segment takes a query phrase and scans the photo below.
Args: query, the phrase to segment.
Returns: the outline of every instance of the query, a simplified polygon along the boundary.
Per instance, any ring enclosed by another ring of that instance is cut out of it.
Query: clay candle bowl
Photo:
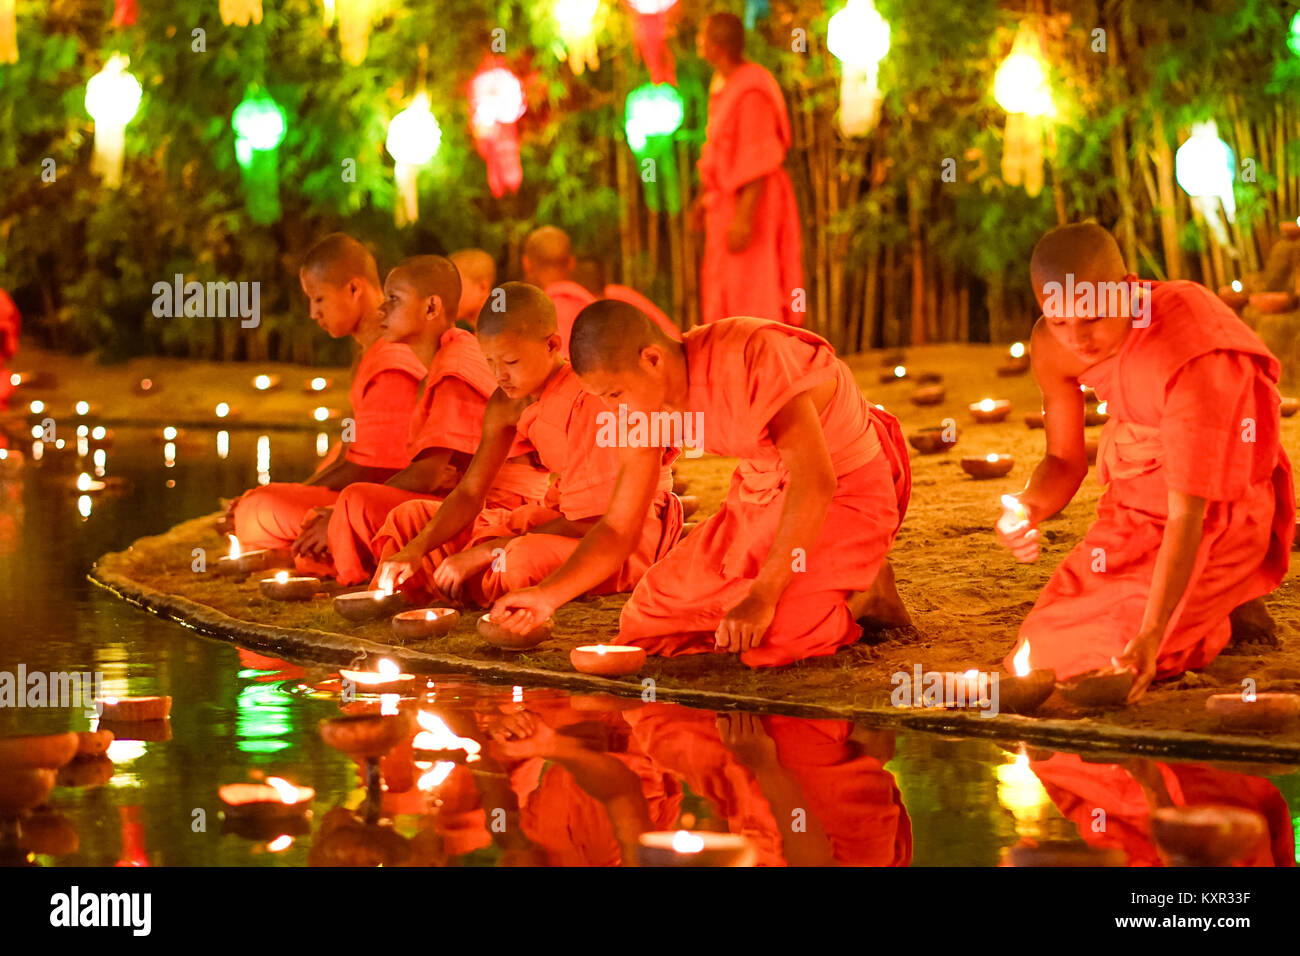
[[[1124,703],[1132,686],[1134,675],[1132,671],[1125,669],[1101,668],[1078,675],[1061,685],[1061,694],[1066,701],[1079,708],[1088,709],[1119,706]]]
[[[1009,358],[1006,364],[998,368],[997,375],[1001,377],[1008,377],[1022,374],[1030,368],[1030,359],[1025,346],[1023,342],[1014,342],[1009,349]]]
[[[101,721],[100,729],[109,729],[115,734],[115,740],[132,740],[146,742],[165,742],[173,739],[170,719],[156,719],[152,720],[128,721]]]
[[[1106,402],[1102,402],[1094,408],[1088,408],[1085,413],[1085,426],[1092,426],[1103,425],[1109,420],[1108,407]]]
[[[7,772],[11,769],[45,768],[56,769],[71,761],[78,751],[78,735],[74,732],[45,735],[29,735],[0,738],[0,768]]]
[[[932,385],[919,388],[912,394],[911,401],[918,406],[928,406],[942,403],[945,396],[945,388],[941,385]]]
[[[100,729],[95,731],[77,732],[78,742],[76,753],[76,758],[104,756],[115,737],[111,730]]]
[[[98,756],[78,756],[58,770],[56,785],[62,786],[83,787],[103,786],[111,779],[115,771],[113,761],[105,755]]]
[[[1293,397],[1284,397],[1281,398],[1280,409],[1281,416],[1288,418],[1294,416],[1300,408],[1300,399]]]
[[[741,834],[680,830],[675,832],[655,831],[644,833],[639,837],[637,852],[639,865],[649,867],[745,867],[754,865],[755,851],[749,840]]]
[[[1051,695],[1055,687],[1055,672],[1051,669],[1036,669],[1023,676],[1001,675],[999,683],[999,709],[1004,712],[1026,715],[1034,713]]]
[[[402,710],[395,714],[361,714],[344,716],[321,721],[320,728],[322,739],[330,746],[352,756],[372,758],[381,757],[414,733],[415,723],[409,711]]]
[[[930,427],[921,429],[908,436],[909,443],[922,454],[933,454],[947,451],[955,445],[959,436],[959,431],[953,426],[950,441],[945,440],[946,429],[942,427]]]
[[[478,621],[477,628],[480,635],[486,642],[500,648],[512,650],[524,650],[534,647],[550,637],[554,627],[554,618],[549,618],[527,633],[520,634],[506,630],[491,620],[489,615],[485,614]]]
[[[275,600],[311,600],[320,589],[320,580],[313,576],[291,576],[288,571],[280,571],[274,577],[263,579],[258,583],[263,596]]]
[[[961,458],[961,468],[975,480],[993,479],[1007,475],[1014,468],[1014,459],[1011,455],[990,454],[985,456],[970,456]]]
[[[237,783],[224,785],[219,788],[218,795],[225,808],[224,813],[231,818],[240,818],[262,822],[273,820],[289,820],[306,815],[310,810],[310,804],[316,792],[309,787],[295,785],[279,777],[268,777],[265,783]]]
[[[163,720],[169,718],[172,701],[171,696],[140,696],[136,697],[106,698],[96,702],[96,708],[99,712],[101,719],[129,723]]]
[[[1289,239],[1296,239],[1300,238],[1300,217],[1295,221],[1286,221],[1281,224],[1281,231],[1284,238]]]
[[[345,681],[351,681],[358,692],[377,695],[394,694],[413,695],[416,679],[414,675],[402,673],[400,667],[391,660],[385,658],[378,661],[375,671],[340,669],[340,676]]]
[[[450,632],[460,620],[460,612],[453,608],[438,607],[403,611],[393,616],[391,623],[395,635],[405,639],[423,639],[440,637]]]
[[[1233,289],[1233,286],[1221,286],[1218,290],[1218,295],[1223,302],[1235,311],[1240,312],[1249,301],[1250,295],[1244,291]]]
[[[232,534],[228,536],[230,540],[230,553],[226,556],[219,558],[217,567],[218,573],[229,575],[242,575],[271,568],[279,553],[266,549],[246,550],[242,548],[236,536]]]
[[[1039,411],[1027,413],[1024,418],[1027,427],[1031,429],[1037,429],[1044,428],[1044,412],[1040,409]]]
[[[1266,692],[1246,695],[1241,693],[1219,694],[1213,695],[1206,700],[1206,710],[1217,718],[1220,724],[1226,727],[1244,729],[1274,729],[1300,717],[1300,694]]]
[[[900,364],[895,366],[890,370],[881,374],[879,380],[881,384],[886,384],[907,378],[907,368]]]
[[[1003,421],[1011,411],[1011,402],[1007,400],[985,399],[969,406],[971,414],[978,423],[995,423]]]
[[[573,649],[570,654],[571,665],[578,671],[585,674],[608,677],[626,676],[637,673],[645,664],[646,654],[644,649],[631,645],[607,645],[602,644],[580,646]]]
[[[406,607],[406,601],[403,593],[384,590],[368,590],[337,595],[333,600],[333,608],[341,617],[354,622],[365,622],[389,616]]]
[[[1226,866],[1256,851],[1267,839],[1268,829],[1263,815],[1240,807],[1218,805],[1161,807],[1153,812],[1150,821],[1152,838],[1169,866]]]
[[[1289,292],[1259,292],[1249,295],[1249,304],[1261,313],[1270,314],[1282,313],[1291,309],[1294,299],[1293,295]]]

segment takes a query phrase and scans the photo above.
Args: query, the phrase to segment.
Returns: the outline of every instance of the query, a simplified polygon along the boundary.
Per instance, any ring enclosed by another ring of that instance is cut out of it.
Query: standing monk
[[[896,420],[866,402],[849,369],[826,341],[809,332],[767,320],[737,316],[690,330],[681,341],[670,340],[640,312],[620,302],[603,301],[585,309],[575,325],[571,358],[585,388],[633,420],[678,421],[705,452],[741,458],[725,502],[644,575],[622,611],[619,640],[665,655],[719,651],[737,653],[748,666],[773,666],[831,653],[860,639],[859,612],[892,624],[909,624],[885,559],[911,494],[908,455]],[[502,597],[493,613],[516,607],[502,625],[522,631],[617,568],[635,542],[630,517],[645,512],[653,485],[625,467],[604,518],[563,566],[539,586]],[[858,592],[870,592],[865,608],[857,604]]]
[[[380,332],[383,294],[374,257],[359,241],[338,232],[321,239],[308,253],[299,272],[300,284],[309,301],[310,318],[333,338],[351,336],[362,352],[354,370],[349,394],[355,435],[344,451],[338,445],[314,474],[301,483],[273,483],[247,492],[228,506],[233,529],[244,548],[287,548],[320,517],[316,509],[332,506],[340,490],[353,482],[384,481],[406,465],[407,427],[426,369],[408,346],[385,341]]]
[[[491,293],[496,281],[496,265],[494,260],[486,251],[479,249],[465,249],[454,252],[448,257],[456,268],[461,278],[461,294],[455,325],[472,333],[475,328],[478,314]]]
[[[710,96],[706,140],[698,163],[703,191],[692,209],[693,224],[705,232],[705,250],[701,273],[702,321],[706,324],[733,315],[748,315],[802,325],[804,317],[803,283],[799,213],[790,179],[781,165],[791,144],[791,128],[782,91],[769,71],[744,59],[744,28],[739,18],[726,12],[709,16],[698,36],[699,53],[715,70]]]
[[[1043,313],[1032,333],[1033,375],[1043,394],[1047,452],[1019,498],[1025,520],[1000,520],[997,537],[1022,562],[1037,560],[1037,525],[1069,503],[1086,473],[1083,384],[1106,400],[1110,419],[1103,430],[1097,458],[1098,478],[1106,486],[1094,524],[1057,569],[1024,622],[1016,648],[1033,668],[1053,668],[1061,679],[1117,663],[1136,672],[1130,700],[1137,700],[1152,680],[1207,665],[1231,638],[1230,612],[1274,590],[1287,570],[1295,513],[1291,466],[1279,443],[1278,361],[1248,327],[1208,289],[1189,281],[1140,282],[1128,272],[1114,237],[1097,224],[1078,224],[1055,228],[1040,240],[1031,258],[1031,278]]]
[[[484,310],[479,317],[478,339],[500,387],[488,403],[481,443],[463,479],[443,502],[415,501],[396,509],[374,541],[381,583],[403,584],[417,596],[442,596],[487,606],[509,591],[545,582],[589,538],[605,541],[610,527],[627,548],[597,576],[556,603],[581,595],[626,592],[677,541],[682,525],[681,503],[672,493],[669,467],[676,449],[649,443],[620,448],[606,422],[610,415],[598,399],[586,393],[561,352],[552,303],[539,289],[521,282],[502,285],[505,311]],[[495,509],[484,497],[508,453],[522,442],[557,479],[547,504]],[[624,505],[615,513],[611,502],[625,489]]]

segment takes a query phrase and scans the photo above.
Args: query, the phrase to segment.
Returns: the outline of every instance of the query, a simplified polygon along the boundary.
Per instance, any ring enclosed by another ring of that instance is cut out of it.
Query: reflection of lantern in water
[[[85,108],[95,122],[92,168],[110,189],[120,186],[123,161],[125,127],[136,115],[142,96],[141,83],[126,70],[128,59],[120,54],[114,54],[100,72],[93,76],[87,84],[85,96]]]
[[[499,198],[507,192],[516,192],[523,181],[516,124],[526,110],[523,86],[519,79],[496,58],[490,58],[469,83],[469,96],[471,127],[478,151],[487,165],[489,187],[493,196]]]
[[[560,58],[567,60],[573,73],[580,76],[587,68],[594,70],[599,66],[595,36],[598,27],[596,18],[601,12],[600,0],[555,0],[553,9],[558,31],[567,55]]]
[[[274,753],[289,747],[294,731],[293,715],[290,706],[291,700],[281,693],[277,685],[255,682],[258,677],[268,672],[257,670],[240,670],[237,675],[242,679],[250,679],[254,681],[240,690],[237,699],[237,745],[240,751],[247,753]]]
[[[255,223],[269,224],[280,217],[278,190],[278,147],[284,138],[287,127],[286,113],[274,99],[254,86],[249,89],[233,113],[231,122],[236,135],[236,157],[241,169],[249,214]]]
[[[398,191],[398,201],[395,205],[396,225],[401,226],[414,222],[418,217],[418,198],[417,181],[419,168],[428,163],[438,151],[441,141],[441,129],[430,110],[427,93],[420,91],[410,105],[393,117],[388,128],[386,148],[395,161],[395,175]]]
[[[1235,152],[1219,137],[1215,120],[1194,125],[1190,137],[1180,146],[1175,155],[1175,176],[1179,185],[1191,198],[1194,206],[1203,216],[1220,245],[1229,245],[1229,238],[1218,213],[1218,204],[1222,204],[1224,214],[1230,224],[1235,218],[1235,199],[1233,190],[1236,168]]]
[[[888,53],[890,46],[890,26],[880,15],[871,0],[848,0],[847,5],[831,17],[828,24],[827,49],[841,61],[841,94],[839,122],[841,132],[845,137],[865,136],[878,121],[881,96],[877,83],[879,62]]]
[[[673,55],[667,44],[670,17],[677,6],[677,0],[626,0],[632,10],[634,41],[654,84],[676,84],[675,63]]]
[[[1022,23],[1015,39],[1011,52],[997,70],[994,80],[994,96],[998,103],[1008,114],[1003,150],[1002,175],[1007,185],[1022,185],[1030,196],[1037,196],[1043,185],[1044,145],[1045,121],[1055,113],[1039,36],[1030,28]]]
[[[118,806],[122,843],[121,857],[113,864],[118,867],[141,867],[150,865],[145,848],[145,834],[139,806]]]
[[[645,84],[629,93],[625,107],[625,130],[628,142],[637,159],[649,209],[657,212],[665,208],[671,215],[681,210],[680,178],[676,167],[673,135],[681,127],[684,116],[684,104],[678,91],[670,85]]]

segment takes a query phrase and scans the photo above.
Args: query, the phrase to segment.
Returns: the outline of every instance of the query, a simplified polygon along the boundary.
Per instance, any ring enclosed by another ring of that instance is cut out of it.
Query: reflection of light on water
[[[293,845],[294,839],[290,834],[282,834],[267,844],[266,849],[270,852],[280,852],[287,849]]]
[[[322,432],[317,434],[316,439],[316,451],[317,457],[323,457],[328,453],[329,447],[329,437],[327,433]]]
[[[1028,755],[1022,753],[1015,756],[1012,762],[1000,765],[994,770],[998,783],[998,801],[1015,816],[1017,835],[1037,836],[1045,808],[1050,805],[1050,800],[1041,783],[1030,767]]]
[[[95,450],[93,457],[94,469],[97,477],[104,477],[106,466],[106,449],[100,448]]]
[[[114,764],[113,776],[109,779],[109,785],[118,788],[137,787],[141,785],[141,776],[130,769],[129,765],[136,761],[146,753],[147,746],[145,742],[136,740],[122,740],[116,739],[109,744],[106,755]]]
[[[443,782],[457,765],[451,761],[439,761],[431,765],[433,766],[421,775],[417,783],[417,789],[426,792],[435,788]],[[430,768],[430,763],[422,761],[416,761],[415,766],[420,769]]]
[[[164,446],[164,465],[168,468],[174,467],[176,462],[176,446],[174,442],[167,442]]]
[[[77,440],[77,453],[79,457],[85,457],[89,452],[89,441],[88,436],[82,435],[78,435]]]
[[[218,457],[223,460],[227,458],[229,454],[229,433],[223,430],[218,432],[216,437],[217,453]]]
[[[294,734],[294,721],[289,698],[281,694],[275,684],[253,682],[241,689],[236,700],[237,716],[236,737],[239,750],[248,753],[274,753],[291,746],[288,738]],[[237,675],[242,679],[251,680],[259,676],[272,675],[274,671],[242,670]]]
[[[88,495],[80,495],[77,504],[79,515],[84,519],[88,518],[92,511],[92,498]]]
[[[33,443],[32,452],[32,456],[33,460],[39,460],[43,457],[44,447],[43,441],[38,440]],[[39,427],[37,429],[39,432]]]
[[[519,703],[523,701],[523,688],[520,686],[514,686],[512,689],[512,702]]]
[[[259,485],[267,485],[270,481],[270,443],[269,436],[263,435],[257,438],[256,459],[257,476]]]

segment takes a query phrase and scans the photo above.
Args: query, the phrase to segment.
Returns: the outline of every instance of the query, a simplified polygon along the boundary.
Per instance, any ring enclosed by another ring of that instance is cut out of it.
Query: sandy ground
[[[953,452],[913,457],[913,499],[892,556],[901,594],[915,617],[916,633],[894,631],[879,645],[858,644],[835,655],[777,670],[749,671],[728,655],[702,655],[650,662],[643,674],[667,687],[688,686],[762,696],[771,700],[886,706],[891,674],[899,671],[996,669],[1015,638],[1018,625],[1057,563],[1082,535],[1093,516],[1100,489],[1092,474],[1065,512],[1043,525],[1042,556],[1035,565],[1018,565],[996,543],[991,527],[1000,513],[999,495],[1021,489],[1044,448],[1044,432],[1026,428],[1023,415],[1040,407],[1039,393],[1030,375],[1002,378],[995,375],[1007,352],[998,346],[942,345],[908,350],[905,363],[912,371],[942,374],[947,396],[941,405],[917,408],[909,399],[916,386],[910,380],[880,385],[881,353],[849,358],[866,395],[899,417],[908,432],[952,418],[961,431]],[[1225,654],[1204,671],[1156,686],[1137,706],[1104,714],[1107,723],[1122,727],[1210,732],[1216,728],[1203,709],[1209,693],[1234,691],[1246,675],[1255,678],[1260,690],[1300,690],[1300,610],[1294,570],[1267,603],[1279,625],[1281,648]],[[106,565],[161,590],[179,593],[239,618],[270,624],[341,631],[391,643],[387,625],[348,625],[320,601],[304,606],[264,601],[252,581],[239,584],[190,571],[189,548],[197,544],[223,555],[222,544],[205,520],[186,523],[164,538],[144,540]],[[437,650],[477,660],[518,660],[536,667],[567,671],[569,647],[615,634],[620,598],[574,603],[559,612],[556,638],[523,655],[506,655],[480,644],[468,623],[437,643]],[[680,472],[701,502],[701,515],[713,512],[725,494],[734,461],[708,457],[681,463]],[[1015,469],[1005,478],[975,482],[960,470],[960,456],[995,452],[1015,455]],[[986,397],[1010,399],[1014,408],[1004,424],[974,423],[967,405]],[[1300,452],[1300,416],[1283,422],[1284,443],[1293,460]],[[1040,713],[1044,716],[1092,718],[1071,709],[1057,694]],[[1273,735],[1277,741],[1300,742],[1300,727]]]

